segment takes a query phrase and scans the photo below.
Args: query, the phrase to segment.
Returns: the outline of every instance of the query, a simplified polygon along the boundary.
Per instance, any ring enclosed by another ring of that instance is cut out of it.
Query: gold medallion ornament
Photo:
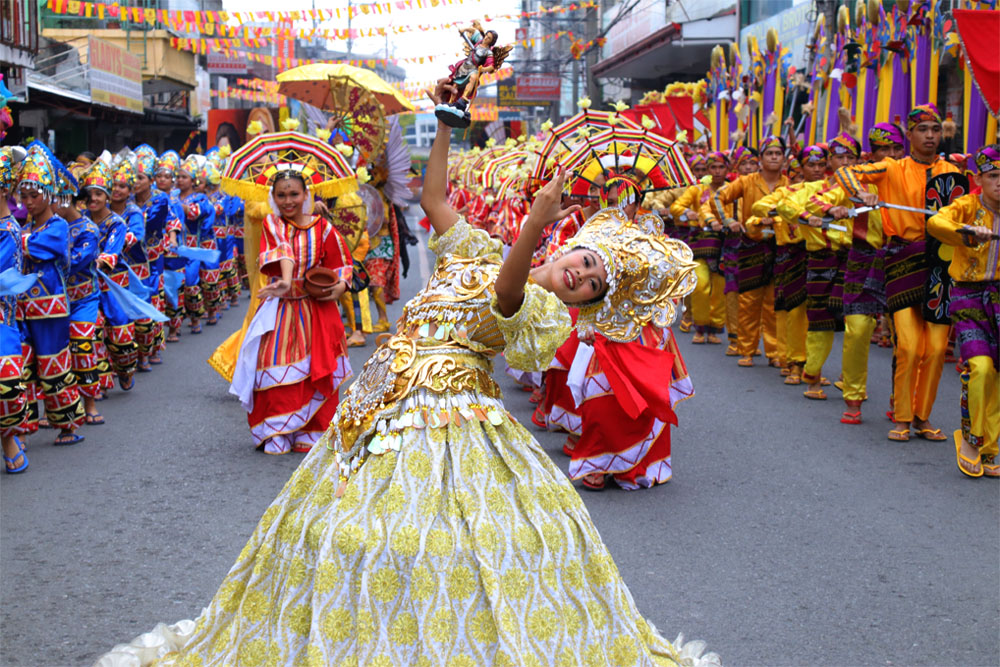
[[[603,301],[580,308],[577,328],[582,332],[597,331],[610,341],[629,342],[637,339],[645,325],[668,328],[676,318],[678,302],[695,289],[697,281],[692,250],[681,241],[650,233],[645,219],[630,220],[620,208],[611,207],[599,211],[586,222],[580,232],[565,244],[560,254],[579,248],[591,250],[600,256],[606,268],[608,289]]]

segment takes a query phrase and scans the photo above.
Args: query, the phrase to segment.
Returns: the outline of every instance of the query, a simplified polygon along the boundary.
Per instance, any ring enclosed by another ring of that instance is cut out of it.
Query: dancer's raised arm
[[[421,205],[428,218],[429,223],[438,235],[445,233],[459,218],[458,214],[447,202],[447,173],[451,128],[439,121],[437,131],[426,167],[421,200]],[[444,95],[457,93],[456,87],[445,78],[438,81],[433,93],[427,93],[435,105],[440,104]]]

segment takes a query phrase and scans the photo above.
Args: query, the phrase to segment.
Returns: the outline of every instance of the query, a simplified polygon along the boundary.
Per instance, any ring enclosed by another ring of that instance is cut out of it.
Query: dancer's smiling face
[[[574,306],[583,305],[600,300],[607,291],[607,271],[598,254],[586,248],[575,248],[552,261],[549,268],[549,282],[548,289],[567,305]]]
[[[306,189],[300,176],[291,176],[278,179],[273,186],[273,197],[280,214],[285,218],[292,219],[301,213],[306,196]]]

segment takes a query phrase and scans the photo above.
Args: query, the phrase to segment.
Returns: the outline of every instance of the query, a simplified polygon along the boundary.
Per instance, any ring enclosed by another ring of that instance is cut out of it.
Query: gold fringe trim
[[[224,177],[221,184],[221,189],[227,194],[238,197],[245,202],[266,202],[270,191],[269,187],[249,181]],[[336,198],[357,191],[358,185],[356,176],[351,176],[342,178],[328,180],[311,186],[310,190],[314,197],[325,199]]]

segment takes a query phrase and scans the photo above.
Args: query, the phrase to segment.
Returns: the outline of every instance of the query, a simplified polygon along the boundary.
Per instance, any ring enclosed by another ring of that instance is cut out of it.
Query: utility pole
[[[586,54],[586,69],[585,73],[586,79],[587,96],[598,106],[602,101],[602,96],[601,89],[592,73],[593,69],[597,62],[601,47],[594,45]],[[598,10],[594,8],[586,8],[585,37],[586,40],[596,39],[600,31],[599,18]]]

